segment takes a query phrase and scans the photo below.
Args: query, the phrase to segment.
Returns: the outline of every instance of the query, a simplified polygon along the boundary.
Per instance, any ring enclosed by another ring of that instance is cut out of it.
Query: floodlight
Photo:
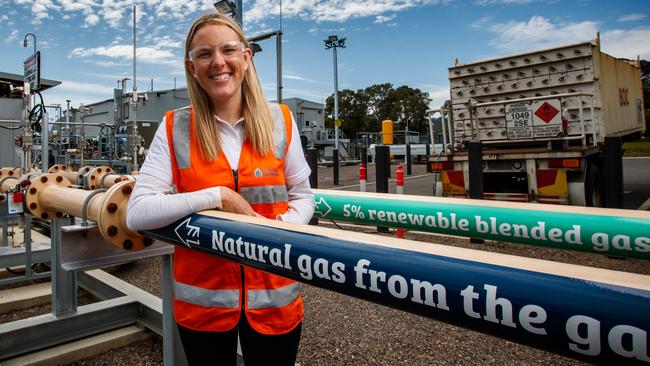
[[[254,55],[259,52],[262,52],[263,50],[261,46],[258,43],[252,42],[250,43],[250,47],[252,51],[253,55]]]
[[[222,1],[218,1],[213,4],[216,9],[219,13],[226,14],[234,15],[236,12],[236,7],[235,3],[229,0],[220,0]]]

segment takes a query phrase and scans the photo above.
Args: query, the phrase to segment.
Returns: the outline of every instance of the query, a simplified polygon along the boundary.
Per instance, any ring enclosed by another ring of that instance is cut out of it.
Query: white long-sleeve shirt
[[[142,166],[128,205],[126,219],[128,227],[132,230],[154,229],[168,225],[181,218],[198,211],[209,209],[222,209],[220,187],[212,187],[197,191],[171,194],[173,181],[171,160],[164,118],[155,135],[146,158]],[[284,172],[287,183],[289,210],[276,218],[280,220],[295,223],[306,223],[311,219],[315,205],[309,182],[310,169],[304,158],[297,128],[292,115],[292,137],[285,160]],[[243,117],[232,125],[217,117],[222,146],[223,151],[232,169],[237,170],[244,139]]]

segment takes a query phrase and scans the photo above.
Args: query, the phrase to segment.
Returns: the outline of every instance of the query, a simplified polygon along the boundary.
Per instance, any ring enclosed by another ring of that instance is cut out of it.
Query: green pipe
[[[604,254],[611,256],[650,259],[650,212],[642,211],[535,204],[406,195],[399,195],[326,190],[314,190],[316,205],[314,217],[355,222],[361,224],[404,228],[410,230],[493,240]]]

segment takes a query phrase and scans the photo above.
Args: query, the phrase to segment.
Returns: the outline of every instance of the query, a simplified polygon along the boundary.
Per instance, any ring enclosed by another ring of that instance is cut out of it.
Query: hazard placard
[[[533,113],[528,103],[522,102],[520,103],[514,103],[506,105],[506,111],[505,115],[508,138],[509,140],[528,139],[533,138]]]
[[[561,102],[559,99],[553,99],[549,100],[545,100],[533,102],[530,109],[533,111],[533,122],[534,138],[545,138],[556,137],[562,133]]]

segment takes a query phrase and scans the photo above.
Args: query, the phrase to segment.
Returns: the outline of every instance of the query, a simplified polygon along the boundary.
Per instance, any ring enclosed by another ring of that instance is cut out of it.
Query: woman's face
[[[215,104],[227,105],[241,102],[241,85],[251,57],[251,49],[244,49],[236,32],[227,26],[223,25],[208,24],[197,30],[190,44],[189,59],[185,61],[188,69],[194,76],[200,86],[204,89]]]

